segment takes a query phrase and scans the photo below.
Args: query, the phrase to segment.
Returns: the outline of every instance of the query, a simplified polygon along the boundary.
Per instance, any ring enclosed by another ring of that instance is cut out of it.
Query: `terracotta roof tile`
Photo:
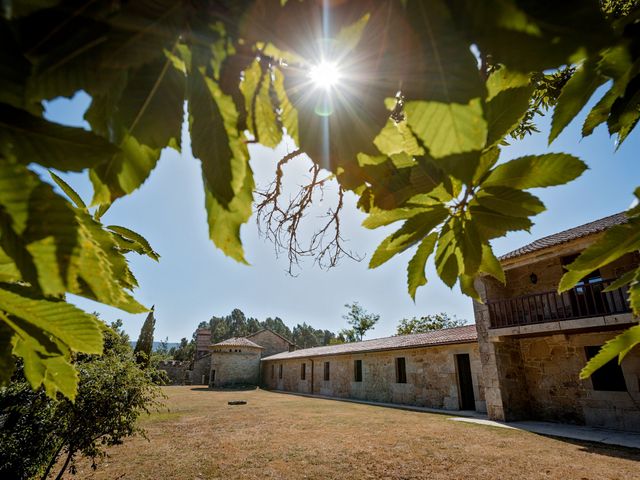
[[[263,349],[261,346],[243,337],[233,337],[217,343],[210,346],[212,347],[217,346],[228,346],[247,347],[251,347]]]
[[[262,359],[267,360],[289,359],[305,357],[335,355],[366,352],[442,345],[447,344],[476,342],[477,338],[476,326],[476,324],[446,329],[425,333],[388,337],[357,342],[309,348],[288,352],[279,353]]]
[[[499,257],[499,260],[502,261],[517,257],[561,244],[593,234],[604,231],[613,226],[628,222],[625,212],[621,212],[595,221],[544,237]]]

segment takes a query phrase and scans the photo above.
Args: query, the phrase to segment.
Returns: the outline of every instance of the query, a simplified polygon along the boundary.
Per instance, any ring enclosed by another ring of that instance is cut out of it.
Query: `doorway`
[[[215,385],[215,375],[216,371],[215,370],[211,370],[210,381],[209,385],[212,387],[216,386]]]
[[[456,354],[456,360],[458,377],[459,395],[460,410],[475,410],[475,401],[469,354]]]

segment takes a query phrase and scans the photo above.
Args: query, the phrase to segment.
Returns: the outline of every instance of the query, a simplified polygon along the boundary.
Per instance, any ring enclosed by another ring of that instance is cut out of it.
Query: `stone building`
[[[206,345],[210,353],[209,371],[207,375],[208,384],[213,387],[224,387],[242,385],[258,385],[260,381],[260,362],[262,357],[283,352],[295,351],[295,344],[277,333],[265,328],[246,337],[234,337],[212,345]]]
[[[390,402],[456,410],[460,409],[485,411],[483,385],[475,325],[461,327],[419,334],[397,336],[344,344],[323,346],[272,355],[262,359],[262,384],[270,389],[383,402]]]
[[[640,353],[637,348],[629,353],[620,367],[615,360],[595,373],[590,379],[582,381],[578,378],[580,370],[605,342],[639,321],[631,315],[626,287],[605,291],[612,282],[640,264],[639,252],[631,253],[600,270],[590,273],[574,288],[562,294],[556,293],[565,266],[573,261],[579,253],[603,235],[609,227],[627,222],[623,212],[543,238],[500,257],[506,277],[506,286],[488,276],[480,278],[475,283],[484,303],[473,302],[484,381],[487,410],[490,418],[500,420],[536,419],[589,425],[635,431],[640,431]]]

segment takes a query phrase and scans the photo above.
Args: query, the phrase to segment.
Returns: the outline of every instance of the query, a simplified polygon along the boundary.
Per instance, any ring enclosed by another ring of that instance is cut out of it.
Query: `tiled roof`
[[[221,346],[226,346],[247,347],[251,347],[263,349],[264,348],[260,346],[248,339],[243,337],[234,337],[214,344],[210,347]]]
[[[250,338],[264,331],[268,331],[284,340],[290,344],[291,345],[295,345],[292,341],[280,334],[268,328],[263,328],[247,336],[246,338]]]
[[[548,236],[544,237],[524,246],[503,255],[498,259],[502,261],[510,259],[575,240],[586,236],[604,231],[613,226],[628,222],[625,212],[621,212],[607,217]]]
[[[335,345],[329,345],[298,350],[291,352],[283,352],[262,359],[266,360],[291,359],[305,357],[335,355],[366,352],[442,345],[447,344],[476,342],[477,338],[476,326],[474,324],[464,326],[434,331],[426,333],[396,336]]]

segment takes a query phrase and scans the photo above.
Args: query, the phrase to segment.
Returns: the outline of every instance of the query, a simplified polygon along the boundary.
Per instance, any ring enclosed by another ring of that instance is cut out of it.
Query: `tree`
[[[74,363],[80,375],[78,393],[74,403],[64,398],[51,399],[42,388],[33,390],[25,378],[22,365],[18,366],[9,385],[0,390],[0,416],[3,420],[3,427],[0,431],[0,477],[17,479],[42,478],[57,474],[55,478],[60,479],[67,470],[74,471],[74,462],[79,455],[91,459],[95,469],[97,460],[105,456],[105,447],[119,444],[129,436],[143,433],[143,429],[137,424],[138,417],[158,405],[159,389],[152,382],[153,369],[140,369],[137,364],[127,335],[121,330],[122,322],[118,321],[109,327],[103,324],[104,342],[104,353],[100,355],[79,355]]]
[[[143,324],[137,341],[135,346],[134,353],[136,360],[141,367],[146,368],[150,363],[153,347],[155,323],[156,321],[154,315],[154,307],[152,307]]]
[[[364,334],[375,327],[375,324],[380,320],[380,315],[368,313],[365,309],[358,304],[358,302],[354,302],[351,304],[344,304],[348,311],[343,317],[352,328],[349,330],[341,330],[338,336],[346,338],[349,341],[362,341]]]
[[[172,358],[177,361],[188,361],[192,360],[195,354],[196,347],[194,339],[190,341],[186,338],[182,338],[178,347],[174,347],[172,354]]]
[[[501,146],[510,137],[533,133],[531,110],[553,107],[551,143],[596,92],[604,92],[583,124],[583,137],[605,122],[620,146],[640,120],[637,30],[638,1],[571,0],[563,2],[432,0],[331,2],[260,0],[249,2],[160,1],[155,3],[95,1],[80,9],[65,0],[58,2],[10,2],[2,11],[0,53],[3,73],[0,88],[0,282],[0,383],[7,383],[17,357],[25,363],[25,376],[34,389],[43,384],[52,398],[59,391],[72,399],[77,388],[71,353],[100,353],[102,333],[95,319],[61,299],[69,292],[137,314],[147,310],[131,296],[137,283],[127,266],[125,253],[135,252],[159,259],[144,238],[130,229],[100,223],[112,203],[136,190],[150,176],[164,147],[179,150],[185,103],[193,154],[200,160],[210,239],[227,255],[246,264],[239,229],[253,215],[254,187],[248,145],[254,142],[273,149],[287,133],[297,148],[279,162],[272,187],[258,194],[257,212],[265,233],[296,262],[300,256],[314,255],[320,265],[332,266],[349,252],[343,248],[339,215],[348,191],[357,196],[367,229],[402,223],[374,252],[368,264],[372,269],[413,248],[406,273],[410,297],[427,282],[424,268],[431,257],[444,283],[478,299],[473,280],[481,272],[505,281],[490,242],[512,231],[528,230],[546,206],[528,190],[565,184],[581,175],[587,166],[573,155],[552,152],[500,162]],[[629,210],[629,223],[613,229],[571,265],[560,288],[569,289],[579,275],[639,247],[640,209]],[[63,126],[43,118],[44,101],[83,90],[93,99],[85,116],[90,130]],[[297,234],[307,209],[327,182],[338,184],[336,205],[306,245]],[[325,90],[309,86],[309,72],[322,56],[339,58],[346,82],[344,92],[327,100]],[[283,167],[304,153],[313,160],[310,182],[283,204]],[[50,177],[56,188],[40,176],[46,170],[87,173],[95,190],[90,208],[55,172]],[[640,315],[640,269],[624,277],[634,313]],[[640,332],[634,330],[607,351],[623,354],[640,341]],[[317,58],[311,53],[326,35]],[[394,32],[394,42],[379,32]]]
[[[462,326],[466,324],[466,320],[460,320],[455,317],[451,318],[447,313],[442,312],[437,314],[429,315],[418,318],[414,317],[410,319],[402,319],[397,326],[397,335],[405,335],[419,333],[424,333],[437,330]]]

